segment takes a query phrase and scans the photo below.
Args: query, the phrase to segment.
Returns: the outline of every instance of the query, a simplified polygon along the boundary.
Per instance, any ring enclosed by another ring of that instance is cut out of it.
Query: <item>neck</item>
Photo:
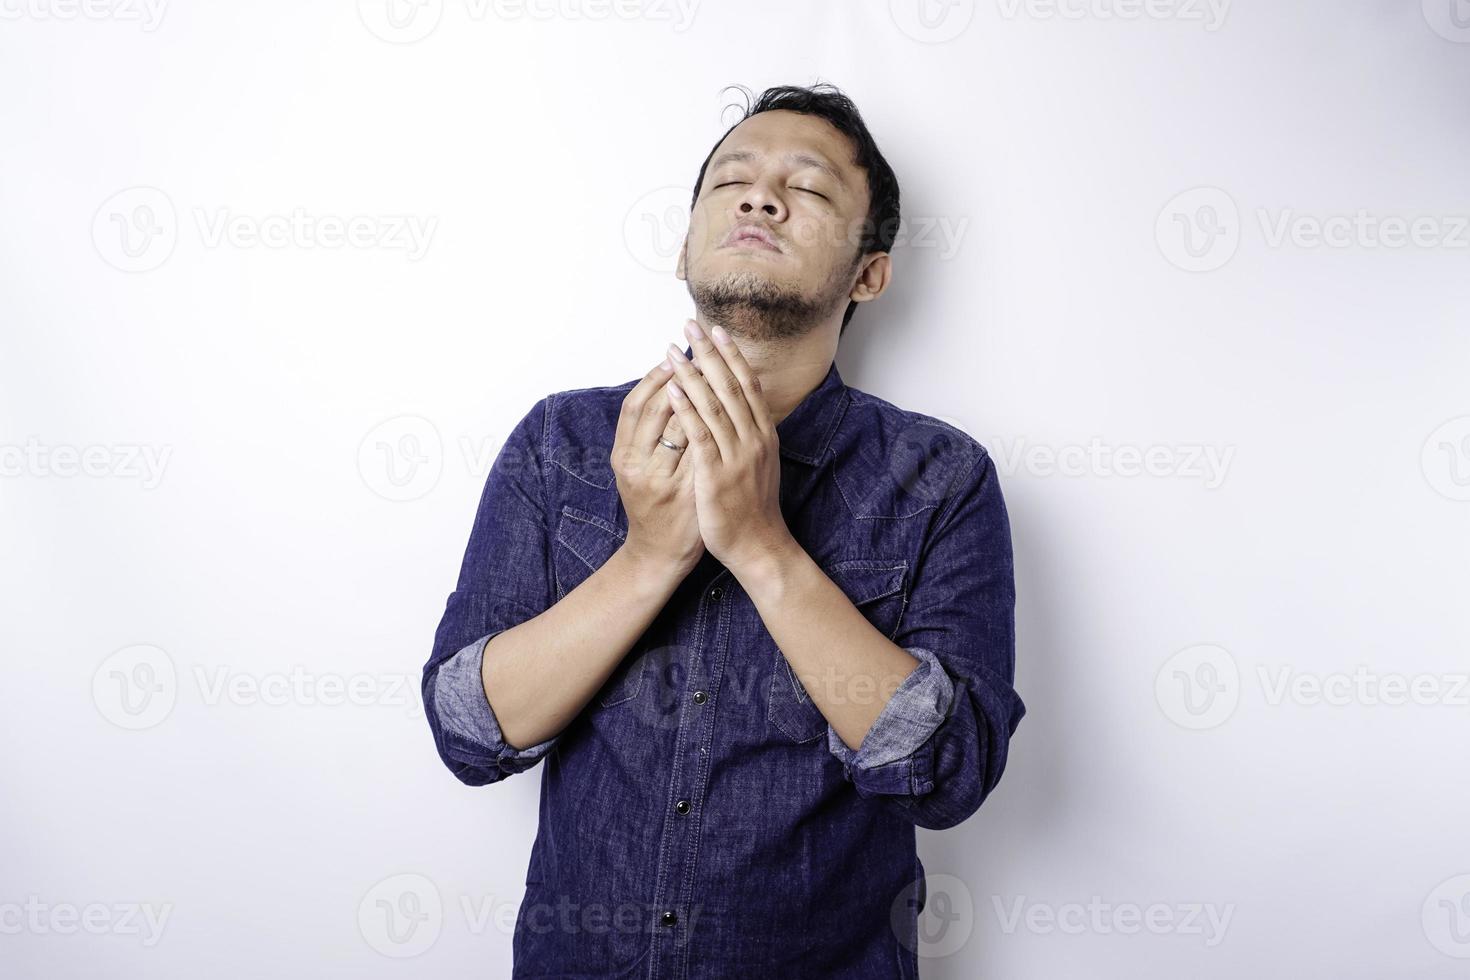
[[[761,382],[762,391],[774,424],[779,424],[826,376],[835,357],[837,347],[838,329],[825,324],[798,337],[767,339],[748,337],[741,331],[725,328]],[[701,313],[693,317],[707,333],[711,325]]]

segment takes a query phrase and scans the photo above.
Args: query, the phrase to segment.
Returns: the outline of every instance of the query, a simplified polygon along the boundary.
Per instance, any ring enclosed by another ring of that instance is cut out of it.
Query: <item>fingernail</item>
[[[682,349],[675,344],[670,342],[668,346],[669,349],[672,353],[672,357],[676,357],[680,360],[685,360]]]
[[[672,371],[674,368],[671,358],[666,355],[661,367],[664,371]]]
[[[677,382],[670,380],[667,385],[670,391],[671,395],[677,399],[683,400],[685,398],[685,394]]]
[[[711,329],[710,333],[717,342],[723,344],[729,344],[730,338],[724,329],[718,325],[714,325]]]
[[[685,330],[691,339],[700,339],[704,337],[704,334],[697,322],[692,319],[686,322]]]

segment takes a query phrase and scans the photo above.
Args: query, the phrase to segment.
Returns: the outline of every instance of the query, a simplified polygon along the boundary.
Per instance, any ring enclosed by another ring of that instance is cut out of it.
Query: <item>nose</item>
[[[767,181],[753,181],[739,201],[739,209],[742,214],[747,214],[758,208],[774,220],[782,220],[785,215],[785,206],[780,197],[773,192]]]

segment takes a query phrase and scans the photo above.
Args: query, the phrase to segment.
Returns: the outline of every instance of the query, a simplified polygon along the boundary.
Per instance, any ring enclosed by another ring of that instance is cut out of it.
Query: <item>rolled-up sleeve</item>
[[[482,660],[489,641],[502,630],[498,630],[485,638],[472,642],[442,664],[433,683],[434,706],[446,739],[454,743],[456,757],[474,760],[486,768],[495,765],[507,774],[524,771],[545,755],[556,741],[556,736],[523,749],[515,749],[505,741],[483,685]]]
[[[978,443],[972,443],[974,457],[938,514],[922,548],[910,588],[909,603],[894,642],[921,661],[888,702],[855,754],[828,725],[828,744],[860,796],[881,799],[920,827],[945,830],[971,817],[998,783],[1006,763],[1010,739],[1027,709],[1014,688],[1014,580],[1009,520],[992,459]]]
[[[461,565],[456,589],[448,597],[423,674],[422,690],[426,716],[440,757],[455,776],[468,785],[484,785],[528,769],[554,748],[558,736],[522,749],[506,744],[483,684],[482,661],[495,635],[539,615],[554,602],[543,485],[542,450],[549,397],[538,402],[516,425],[500,451],[486,479]]]
[[[853,780],[860,796],[874,796],[883,793],[923,794],[932,790],[932,735],[945,720],[953,703],[954,684],[934,652],[920,648],[910,648],[905,651],[920,660],[919,665],[904,678],[885,705],[856,751],[849,748],[829,723],[827,730],[829,750],[842,762],[848,778]]]

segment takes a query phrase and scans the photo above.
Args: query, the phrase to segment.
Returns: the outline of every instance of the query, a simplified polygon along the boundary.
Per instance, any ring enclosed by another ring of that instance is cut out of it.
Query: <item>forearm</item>
[[[493,637],[484,651],[481,672],[485,692],[506,744],[513,749],[533,745],[559,733],[597,692],[667,602],[688,571],[670,563],[646,559],[623,546],[581,584],[541,614]]]
[[[903,680],[919,666],[920,661],[887,638],[869,622],[799,545],[795,543],[768,553],[757,563],[736,573],[775,642],[820,711],[845,744],[856,751]]]

